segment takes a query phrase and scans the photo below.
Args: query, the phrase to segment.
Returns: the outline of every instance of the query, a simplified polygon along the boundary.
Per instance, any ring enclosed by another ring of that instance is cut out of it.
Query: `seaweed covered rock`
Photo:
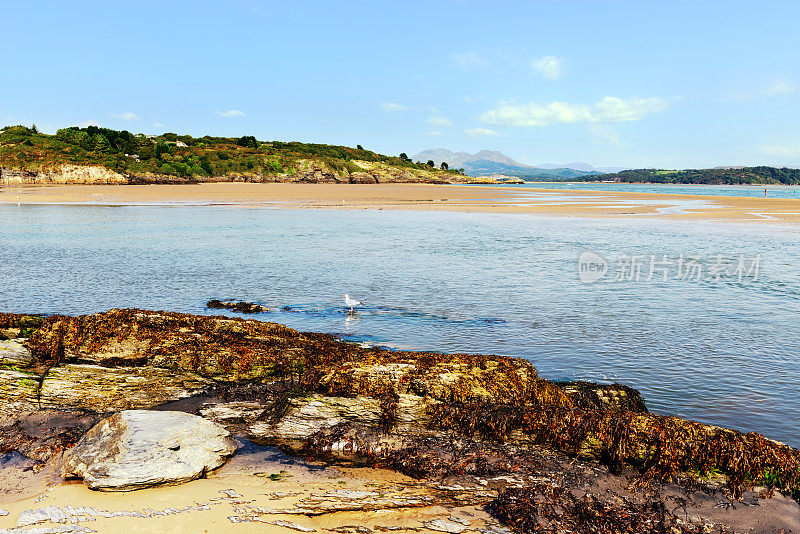
[[[73,449],[66,454],[64,471],[65,475],[83,478],[85,484],[92,489],[110,491],[127,491],[165,484],[178,484],[201,477],[206,473],[219,467],[236,451],[237,445],[228,432],[220,426],[200,417],[181,412],[161,411],[131,410],[119,412],[100,422],[85,434]]]
[[[29,369],[0,370],[0,400],[11,409],[29,409],[33,406],[101,412],[124,409],[147,408],[192,396],[212,397],[198,413],[262,444],[275,444],[295,452],[311,450],[330,459],[373,465],[395,465],[397,455],[422,439],[454,439],[552,451],[565,456],[602,462],[616,472],[634,467],[641,481],[667,481],[710,473],[722,474],[734,496],[754,485],[800,493],[800,452],[757,434],[746,434],[671,417],[649,414],[638,391],[621,385],[552,382],[539,377],[534,367],[525,360],[498,356],[381,350],[344,342],[331,335],[299,332],[278,324],[238,318],[200,316],[141,310],[113,310],[104,313],[75,317],[48,317],[27,341],[32,357]]]
[[[13,368],[9,369],[4,369],[0,368],[0,413],[7,415],[25,411],[36,410],[39,406],[39,396],[40,377],[30,371]]]
[[[319,432],[309,439],[302,455],[312,458],[390,468],[415,478],[433,481],[440,490],[461,492],[459,499],[467,499],[474,504],[487,505],[492,515],[521,532],[530,533],[574,532],[587,534],[606,533],[722,533],[750,531],[757,524],[760,532],[795,532],[800,525],[800,509],[795,502],[782,496],[766,499],[752,491],[742,496],[741,501],[730,499],[712,483],[665,483],[640,485],[637,473],[629,469],[617,476],[601,464],[572,459],[535,446],[519,446],[491,441],[482,441],[460,436],[418,437],[393,433],[385,435],[369,425],[345,423]]]
[[[579,534],[635,534],[650,533],[695,534],[699,532],[710,534],[733,534],[733,530],[707,523],[684,520],[667,508],[662,500],[640,500],[611,498],[607,495],[584,494],[580,496],[570,488],[538,482],[523,488],[512,488],[505,491],[488,506],[490,513],[505,523],[526,534],[564,532]]]
[[[528,361],[497,356],[380,350],[342,342],[331,335],[299,332],[279,324],[235,318],[198,316],[184,314],[138,310],[112,310],[104,313],[74,317],[50,317],[30,338],[29,345],[37,363],[51,365],[70,363],[94,364],[106,367],[155,367],[180,372],[196,373],[204,377],[225,381],[290,379],[296,388],[332,396],[383,396],[390,392],[426,396],[440,400],[482,400],[496,402],[527,402],[532,398],[550,404],[571,404],[569,395],[553,383],[539,378],[534,367]]]
[[[210,309],[224,309],[247,314],[265,313],[268,309],[260,305],[248,302],[232,301],[223,301],[212,299],[206,303],[206,307]]]
[[[0,454],[15,451],[33,460],[43,463],[48,461],[75,445],[82,436],[101,419],[100,415],[95,413],[75,410],[49,410],[45,409],[20,413],[6,417],[0,422]]]
[[[619,384],[600,384],[582,381],[574,381],[570,382],[556,382],[572,398],[581,401],[574,403],[584,406],[591,406],[598,409],[609,408],[639,413],[648,413],[644,400],[638,390]]]
[[[746,433],[673,417],[618,410],[546,405],[534,403],[520,406],[485,403],[440,403],[432,407],[430,427],[472,437],[546,447],[576,457],[600,460],[619,472],[625,464],[639,469],[643,482],[652,480],[673,481],[689,473],[720,473],[727,477],[728,488],[737,498],[746,489],[756,485],[766,486],[769,491],[778,489],[800,497],[800,451],[756,433]]]
[[[146,366],[138,367],[120,367],[110,368],[94,365],[63,364],[49,369],[43,377],[38,394],[38,404],[44,408],[62,408],[79,409],[103,412],[131,409],[148,408],[190,397],[204,392],[210,385],[209,381],[191,373],[173,372],[167,369]]]
[[[27,337],[26,334],[34,330],[43,324],[44,318],[38,315],[22,314],[17,314],[0,312],[0,333],[5,337]]]

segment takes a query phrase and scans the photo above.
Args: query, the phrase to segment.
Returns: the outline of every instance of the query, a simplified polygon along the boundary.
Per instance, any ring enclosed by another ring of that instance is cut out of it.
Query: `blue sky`
[[[197,135],[253,135],[263,140],[294,140],[363,146],[389,155],[438,147],[474,152],[483,149],[497,149],[526,164],[584,161],[594,165],[678,168],[744,164],[800,165],[800,38],[797,33],[799,2],[471,2],[258,2],[217,0],[213,2],[2,2],[0,61],[0,124],[35,123],[43,130],[88,123],[146,133],[176,132]]]

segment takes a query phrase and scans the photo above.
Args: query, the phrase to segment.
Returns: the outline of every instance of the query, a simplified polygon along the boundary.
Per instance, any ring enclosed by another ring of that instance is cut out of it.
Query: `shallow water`
[[[550,218],[525,215],[378,211],[336,211],[185,207],[0,206],[0,311],[79,314],[126,306],[209,314],[203,303],[212,298],[255,301],[275,310],[255,317],[307,330],[339,333],[352,340],[398,348],[489,353],[528,358],[547,378],[616,381],[641,389],[651,410],[769,435],[800,447],[800,228],[770,225],[624,219]],[[758,276],[681,279],[674,264],[665,282],[660,270],[648,282],[650,254],[674,263],[682,256],[698,255],[707,274],[719,257],[752,260],[760,253]],[[578,257],[589,250],[608,259],[610,272],[594,283],[584,283],[578,277]],[[341,300],[345,292],[366,303],[355,316],[348,316]],[[625,255],[642,256],[640,281],[624,270]]]
[[[690,184],[646,184],[624,183],[572,182],[529,182],[524,184],[508,184],[501,187],[513,187],[523,189],[553,189],[624,192],[713,196],[764,197],[765,189],[767,189],[767,198],[792,199],[800,199],[800,186],[766,185],[712,185]]]

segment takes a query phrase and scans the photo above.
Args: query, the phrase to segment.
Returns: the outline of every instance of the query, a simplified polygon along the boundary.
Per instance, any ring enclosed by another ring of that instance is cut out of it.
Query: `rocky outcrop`
[[[0,340],[0,365],[11,366],[20,366],[24,367],[30,364],[32,359],[30,351],[25,344],[26,339],[21,338],[13,339]]]
[[[528,361],[500,356],[381,350],[343,342],[330,335],[299,332],[278,324],[238,318],[198,316],[141,310],[115,310],[87,316],[47,318],[23,344],[31,352],[17,368],[0,370],[0,401],[8,412],[46,408],[91,413],[178,405],[257,443],[276,445],[287,451],[324,461],[391,468],[413,477],[484,476],[500,477],[526,475],[518,484],[534,486],[543,474],[559,473],[561,487],[574,488],[577,474],[563,466],[583,460],[613,476],[627,472],[636,485],[656,481],[694,484],[711,472],[735,497],[757,484],[766,493],[778,488],[789,493],[800,491],[800,451],[764,437],[649,413],[638,391],[619,385],[600,385],[582,382],[559,383],[543,380]],[[614,498],[583,509],[565,493],[552,494],[549,501],[579,513],[610,509],[649,521],[646,509],[616,507]],[[523,514],[513,503],[532,505],[527,494],[509,495],[497,510],[513,524]]]
[[[93,426],[65,456],[64,475],[83,478],[85,484],[92,489],[111,491],[127,491],[165,484],[177,484],[198,478],[208,472],[218,468],[236,451],[237,445],[228,432],[220,426],[200,417],[181,412],[132,410],[117,413]]]
[[[347,397],[363,396],[381,398],[397,394],[413,394],[438,400],[479,400],[514,403],[527,401],[532,395],[543,402],[569,403],[569,396],[556,384],[539,378],[534,367],[524,360],[493,356],[380,350],[342,342],[331,335],[299,332],[278,324],[237,318],[196,316],[174,313],[137,310],[114,310],[105,313],[75,317],[51,317],[28,341],[35,363],[56,369],[68,364],[91,364],[107,368],[148,368],[195,375],[221,383],[241,383],[254,380],[281,389],[289,387],[330,396]],[[275,392],[264,390],[258,394],[267,397]]]
[[[129,177],[100,166],[85,166],[64,164],[58,167],[34,171],[26,170],[0,169],[0,185],[31,185],[80,184],[124,184],[129,182]]]
[[[224,309],[247,314],[265,313],[268,309],[260,305],[248,302],[232,301],[222,301],[214,299],[206,302],[206,307],[210,309]]]
[[[140,367],[116,367],[112,368],[96,365],[65,364],[50,368],[43,377],[38,393],[38,405],[42,408],[58,408],[81,409],[102,412],[151,407],[200,394],[208,389],[210,382],[196,375],[189,373],[177,373],[161,368],[144,366]]]
[[[23,169],[0,168],[0,185],[117,184],[167,184],[209,182],[273,182],[366,184],[377,183],[432,183],[441,184],[453,182],[470,183],[496,183],[491,179],[441,172],[413,167],[397,167],[380,162],[350,161],[347,169],[337,169],[321,160],[301,160],[295,162],[296,168],[276,174],[257,171],[210,176],[185,177],[147,172],[127,172],[122,174],[98,165],[88,166],[66,164],[51,168]]]
[[[0,454],[15,451],[41,464],[59,456],[63,451],[74,446],[85,433],[101,419],[101,414],[76,410],[53,410],[43,409],[27,412],[22,412],[4,418],[0,423]]]
[[[4,369],[0,368],[0,413],[11,415],[21,412],[34,410],[38,409],[38,397],[40,382],[40,377],[32,371],[14,369],[16,368]]]

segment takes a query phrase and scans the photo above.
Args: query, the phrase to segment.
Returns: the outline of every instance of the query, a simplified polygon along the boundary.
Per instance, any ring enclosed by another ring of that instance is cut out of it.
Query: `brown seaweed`
[[[507,489],[487,507],[490,513],[504,523],[512,526],[523,533],[554,533],[570,532],[578,534],[725,534],[734,532],[724,527],[687,523],[668,511],[663,501],[657,498],[640,502],[617,496],[612,499],[606,499],[590,494],[578,495],[570,488],[544,483],[535,483],[524,488]]]
[[[797,495],[800,491],[800,451],[753,433],[746,434],[671,417],[649,415],[636,390],[578,384],[558,384],[541,378],[527,361],[499,356],[380,350],[343,342],[331,335],[299,332],[278,324],[237,318],[213,317],[129,309],[76,317],[47,317],[28,341],[38,366],[54,365],[69,361],[86,361],[108,366],[147,365],[196,373],[222,384],[252,382],[279,384],[290,394],[316,393],[344,397],[371,396],[381,400],[380,430],[390,432],[395,422],[399,394],[421,395],[430,401],[430,429],[501,443],[512,437],[578,457],[598,458],[617,471],[627,464],[638,469],[642,484],[652,480],[667,481],[710,473],[725,474],[731,493],[737,497],[748,487],[759,485]],[[1,316],[9,324],[17,319]]]
[[[525,406],[486,404],[441,403],[431,408],[431,426],[438,429],[455,431],[463,435],[504,442],[513,431],[521,431],[531,443],[548,447],[573,456],[598,457],[617,471],[625,464],[637,467],[641,474],[640,481],[675,481],[686,476],[720,472],[727,476],[728,486],[733,496],[738,498],[744,490],[756,485],[785,491],[796,496],[800,495],[800,451],[756,433],[746,433],[707,425],[674,417],[607,409],[592,409],[531,403]]]
[[[225,309],[246,314],[252,314],[263,313],[269,311],[268,309],[260,305],[248,302],[232,301],[223,301],[212,299],[206,303],[206,307],[210,309]]]

